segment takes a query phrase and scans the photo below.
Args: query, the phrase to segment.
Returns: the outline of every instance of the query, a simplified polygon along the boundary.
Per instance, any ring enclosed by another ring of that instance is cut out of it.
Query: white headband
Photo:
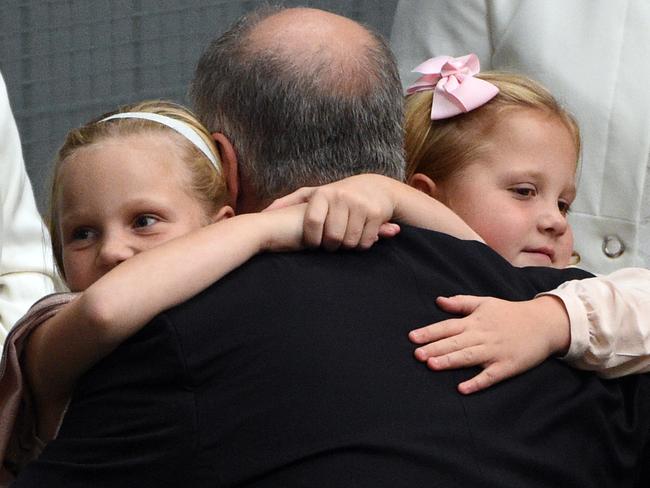
[[[125,112],[115,114],[101,120],[97,123],[108,121],[114,119],[141,119],[153,121],[169,127],[182,135],[196,146],[211,162],[218,171],[222,170],[215,156],[206,143],[192,127],[182,121],[163,115],[147,112]]]

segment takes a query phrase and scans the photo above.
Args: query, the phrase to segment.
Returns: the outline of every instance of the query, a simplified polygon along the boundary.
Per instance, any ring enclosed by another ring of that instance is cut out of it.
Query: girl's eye
[[[72,232],[72,241],[79,241],[88,240],[94,237],[96,233],[93,229],[85,227],[81,227],[76,229]]]
[[[570,210],[570,203],[562,201],[558,201],[558,207],[561,213],[564,215],[568,214]]]
[[[136,217],[132,225],[137,228],[144,228],[152,226],[160,221],[156,217],[149,215],[141,215]]]
[[[537,192],[535,187],[530,186],[516,186],[518,187],[514,187],[510,188],[510,191],[514,193],[519,197],[523,197],[528,198],[536,196]]]

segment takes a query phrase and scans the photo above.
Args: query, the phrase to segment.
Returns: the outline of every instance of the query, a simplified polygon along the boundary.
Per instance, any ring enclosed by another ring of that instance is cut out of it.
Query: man
[[[72,400],[58,438],[45,449],[40,459],[24,471],[15,486],[374,486],[641,486],[649,480],[639,467],[648,449],[650,384],[644,375],[607,382],[553,360],[479,395],[459,396],[455,386],[474,371],[431,372],[415,361],[406,333],[415,326],[446,318],[434,305],[435,296],[462,293],[494,295],[509,299],[525,299],[568,278],[585,276],[580,270],[514,269],[484,245],[407,227],[397,238],[380,242],[366,253],[329,253],[317,251],[259,256],[197,297],[161,315],[86,375]],[[383,42],[352,21],[310,8],[254,13],[209,47],[199,64],[193,90],[197,109],[221,145],[235,202],[240,212],[258,209],[277,196],[305,184],[320,183],[370,169],[401,177],[400,94],[394,63]]]
[[[228,185],[238,213],[261,210],[274,199],[303,186],[312,186],[332,182],[354,174],[369,172],[379,173],[404,180],[402,120],[402,92],[392,56],[384,41],[349,19],[309,9],[292,9],[272,15],[275,9],[265,9],[243,18],[208,47],[199,62],[191,91],[194,108],[198,116],[215,135],[228,175]]]

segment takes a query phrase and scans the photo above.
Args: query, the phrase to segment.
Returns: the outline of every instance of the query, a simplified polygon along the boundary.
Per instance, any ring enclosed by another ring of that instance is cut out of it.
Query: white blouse
[[[48,234],[37,210],[30,182],[25,170],[17,128],[9,104],[5,83],[0,73],[0,267],[0,347],[4,342],[8,331],[36,300],[54,291],[53,283],[54,269],[51,256],[52,252]]]

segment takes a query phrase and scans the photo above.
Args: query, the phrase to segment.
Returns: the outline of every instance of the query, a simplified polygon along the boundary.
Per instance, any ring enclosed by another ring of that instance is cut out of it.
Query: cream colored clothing
[[[571,325],[571,346],[564,359],[577,368],[597,371],[599,375],[609,378],[650,371],[650,270],[642,268],[626,268],[604,276],[566,282],[557,289],[540,295],[555,295],[563,301],[569,316]]]
[[[9,104],[5,83],[0,73],[0,265],[0,346],[3,344],[9,330],[18,319],[24,315],[31,305],[41,297],[54,291],[52,276],[54,272],[51,256],[51,247],[48,234],[37,210],[30,182],[26,173],[17,128]]]
[[[606,273],[625,267],[650,267],[650,178],[649,174],[650,131],[650,1],[644,0],[401,0],[397,7],[391,41],[405,86],[418,77],[409,70],[431,56],[446,54],[456,56],[473,52],[478,55],[483,69],[516,70],[542,82],[577,116],[583,135],[583,153],[578,195],[570,219],[576,239],[576,249],[582,257],[580,266],[593,272]],[[620,243],[626,247],[620,256],[612,258],[620,248]]]

